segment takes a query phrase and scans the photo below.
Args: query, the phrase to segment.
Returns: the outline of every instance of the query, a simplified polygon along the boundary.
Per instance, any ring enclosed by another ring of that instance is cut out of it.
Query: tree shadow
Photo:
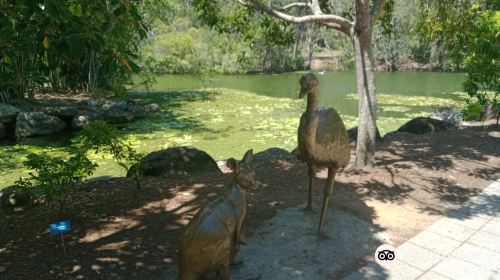
[[[464,206],[449,213],[449,217],[461,220],[465,220],[477,217],[484,219],[487,219],[493,217],[498,217],[498,213],[500,213],[500,188],[497,181],[496,185],[491,185],[483,191],[463,205]]]
[[[208,128],[199,120],[192,117],[188,117],[182,112],[182,108],[188,103],[199,102],[213,101],[217,93],[213,92],[199,91],[174,91],[170,92],[158,91],[149,93],[139,92],[129,94],[129,97],[134,100],[139,104],[144,104],[155,103],[160,104],[160,110],[143,120],[137,120],[127,126],[129,131],[137,133],[151,132],[160,130],[171,129],[183,132],[204,132],[217,133],[218,131]]]
[[[5,227],[0,233],[0,265],[6,265],[7,269],[3,274],[7,279],[27,279],[34,275],[39,279],[69,278],[114,279],[175,279],[177,274],[177,242],[187,223],[200,207],[224,193],[232,175],[197,174],[189,177],[168,179],[150,177],[144,178],[142,191],[135,189],[133,180],[126,178],[115,178],[104,182],[96,181],[88,184],[71,198],[66,216],[54,217],[48,210],[40,206],[19,214],[6,214],[0,216],[0,223]],[[293,160],[279,160],[261,165],[257,170],[257,178],[260,187],[257,191],[248,193],[248,211],[244,229],[250,238],[261,230],[267,220],[273,217],[278,210],[296,206],[305,202],[307,197],[305,165]],[[352,197],[351,206],[336,206],[345,186],[339,185],[331,208],[351,213],[369,224],[375,212],[358,198]],[[67,256],[63,255],[60,237],[50,236],[47,229],[49,223],[59,218],[68,218],[72,222],[73,230],[65,236]],[[373,231],[367,230],[363,233],[365,240],[370,240],[369,249],[377,245],[372,236]],[[320,179],[315,190],[317,199],[322,197],[322,188],[326,179]],[[359,263],[358,258],[343,262],[342,267],[352,266]],[[319,214],[310,217],[315,225],[319,219]]]
[[[39,207],[20,214],[6,214],[0,216],[0,221],[4,230],[0,231],[0,264],[8,267],[3,275],[8,279],[29,279],[34,274],[40,279],[69,278],[116,279],[175,279],[177,274],[177,241],[185,225],[198,209],[208,201],[220,196],[225,190],[225,186],[231,179],[231,174],[215,175],[200,174],[184,178],[165,179],[159,178],[144,178],[144,190],[136,190],[132,179],[120,178],[105,183],[95,182],[73,197],[68,217],[73,223],[73,231],[65,236],[68,256],[64,259],[59,239],[48,234],[49,212]],[[472,196],[481,196],[479,187],[462,184],[449,176],[461,175],[487,180],[497,172],[499,168],[487,166],[491,156],[497,157],[499,152],[495,150],[495,138],[451,135],[447,137],[430,137],[414,135],[396,135],[389,144],[382,144],[377,154],[377,169],[361,172],[346,170],[338,175],[330,207],[333,211],[331,223],[341,224],[332,233],[340,243],[347,244],[353,240],[347,234],[351,215],[362,225],[361,221],[366,222],[359,234],[365,238],[354,246],[366,246],[365,254],[340,261],[324,272],[336,279],[348,275],[368,262],[366,256],[371,255],[378,242],[373,230],[378,231],[386,230],[374,222],[382,213],[367,204],[366,200],[375,200],[387,204],[402,204],[406,207],[413,203],[421,213],[440,215],[449,213],[452,209],[464,204]],[[244,229],[250,237],[257,237],[268,226],[267,222],[281,210],[303,204],[307,201],[307,167],[296,160],[272,160],[256,168],[260,189],[248,194],[248,211]],[[475,204],[461,210],[467,215],[498,213],[498,195],[485,196],[481,207]],[[315,208],[319,209],[325,179],[323,175],[316,182],[314,190]],[[454,137],[462,140],[463,149],[447,147]],[[309,217],[315,226],[319,220],[319,212]],[[410,140],[403,137],[418,137],[419,141]],[[384,270],[376,274],[386,278]],[[340,246],[331,250],[349,249]],[[346,213],[340,219],[338,213]],[[457,166],[466,162],[468,166]]]
[[[452,168],[460,168],[456,160],[473,162],[482,167],[478,168],[479,174],[472,173],[473,176],[481,176],[488,179],[493,179],[490,175],[500,170],[500,168],[488,164],[489,157],[500,157],[500,151],[498,147],[500,144],[500,139],[489,134],[485,131],[478,131],[477,128],[464,128],[459,130],[450,130],[431,134],[415,135],[410,135],[402,133],[397,133],[384,137],[382,150],[383,150],[393,155],[389,156],[385,156],[381,158],[377,158],[377,165],[387,166],[393,164],[404,164],[399,166],[403,168],[405,163],[412,162],[418,166],[426,169],[433,170],[445,171]],[[418,138],[417,142],[410,138]],[[414,165],[406,165],[410,168]]]
[[[415,189],[409,182],[400,182],[396,180],[396,175],[390,166],[380,166],[380,168],[383,172],[383,177],[375,175],[372,177],[370,172],[357,170],[345,170],[344,172],[346,177],[352,177],[361,175],[365,175],[367,179],[360,182],[352,183],[348,183],[349,187],[364,199],[375,199],[381,202],[388,203],[396,203],[400,204],[404,202]],[[378,177],[383,178],[383,179],[376,178]],[[401,166],[395,168],[401,168]]]
[[[500,169],[494,162],[500,155],[500,139],[491,135],[487,131],[472,127],[459,130],[446,131],[433,134],[415,135],[400,133],[393,134],[383,139],[377,159],[377,165],[388,171],[393,170],[398,170],[397,181],[399,185],[403,183],[416,191],[402,192],[406,195],[395,198],[404,203],[406,198],[418,203],[420,211],[434,215],[443,215],[467,202],[470,198],[479,195],[482,189],[470,184],[468,177],[479,179],[483,182],[483,187],[495,179]],[[375,194],[376,199],[384,200]]]

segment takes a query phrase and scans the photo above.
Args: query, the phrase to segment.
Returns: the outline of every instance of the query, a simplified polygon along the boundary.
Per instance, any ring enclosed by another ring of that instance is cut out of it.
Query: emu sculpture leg
[[[312,189],[314,184],[314,180],[316,176],[316,169],[313,163],[308,163],[308,168],[309,184],[308,203],[307,207],[304,209],[312,211],[313,210],[312,205]]]
[[[336,173],[336,169],[332,167],[328,167],[328,176],[326,184],[324,190],[324,195],[322,209],[320,219],[319,227],[319,231],[322,231],[324,224],[327,210],[330,197],[333,191],[333,187]]]

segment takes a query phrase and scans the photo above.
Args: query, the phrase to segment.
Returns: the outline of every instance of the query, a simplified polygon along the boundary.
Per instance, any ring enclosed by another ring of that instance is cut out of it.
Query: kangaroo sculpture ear
[[[253,156],[253,149],[251,149],[247,151],[244,156],[242,160],[245,163],[249,165],[251,163]]]
[[[229,158],[227,161],[226,165],[234,172],[238,172],[239,170],[239,166],[238,168],[237,161],[233,158]]]

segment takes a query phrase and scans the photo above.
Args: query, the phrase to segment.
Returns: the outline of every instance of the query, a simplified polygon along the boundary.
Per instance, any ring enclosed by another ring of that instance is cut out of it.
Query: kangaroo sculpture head
[[[234,179],[239,186],[245,189],[250,190],[256,190],[257,186],[255,179],[255,172],[251,166],[251,162],[253,157],[253,149],[249,149],[245,154],[242,160],[238,162],[238,161],[233,158],[228,159],[227,166],[233,171],[234,175]]]
[[[306,95],[308,95],[312,93],[316,93],[318,83],[317,79],[313,73],[309,73],[302,76],[299,83],[300,83],[301,89],[300,88],[299,98],[303,98]]]

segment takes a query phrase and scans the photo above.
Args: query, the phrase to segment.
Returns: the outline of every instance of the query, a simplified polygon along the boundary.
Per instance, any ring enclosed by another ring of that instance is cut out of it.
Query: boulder
[[[45,135],[54,133],[62,130],[65,128],[65,124],[62,120],[57,117],[48,115],[44,113],[40,112],[22,112],[24,113],[19,113],[16,119],[15,133],[17,137],[23,137],[39,135]]]
[[[0,204],[1,208],[6,209],[10,209],[21,210],[29,208],[33,205],[33,194],[28,190],[24,188],[20,188],[15,186],[11,186],[0,190]]]
[[[73,106],[52,106],[48,107],[44,107],[42,110],[43,113],[61,118],[65,119],[72,118],[79,113],[77,107]]]
[[[86,112],[81,112],[77,114],[74,116],[71,124],[72,128],[77,129],[81,129],[85,126],[92,122],[96,121],[103,120],[103,116],[101,113],[90,111]]]
[[[358,126],[351,128],[347,130],[347,133],[349,138],[351,142],[353,142],[357,141],[358,130]],[[381,140],[382,138],[378,129],[378,126],[376,129],[376,140]]]
[[[287,151],[287,150],[280,148],[273,147],[261,152],[254,154],[252,161],[252,166],[257,167],[267,162],[275,160],[294,160],[297,158],[292,153]]]
[[[134,119],[134,115],[131,113],[127,111],[120,110],[114,109],[109,109],[102,112],[105,120],[110,123],[113,124],[118,124],[125,123],[129,122]]]
[[[85,184],[99,183],[104,182],[108,182],[112,180],[114,180],[119,178],[121,177],[107,176],[98,176],[100,177],[91,178],[86,180]]]
[[[0,139],[2,139],[6,134],[4,125],[0,122]]]
[[[486,121],[492,119],[497,119],[497,118],[500,113],[500,111],[495,109],[491,103],[490,102],[486,102],[481,108],[481,119],[482,121]]]
[[[383,138],[382,140],[385,141],[391,141],[395,138],[397,139],[401,137],[406,137],[404,136],[412,135],[412,134],[407,132],[391,131],[393,132],[386,133]]]
[[[107,110],[116,110],[123,111],[127,110],[128,106],[127,102],[122,100],[110,100],[108,99],[102,100],[91,99],[87,101],[88,106],[94,109],[102,110],[106,111]]]
[[[7,123],[9,123],[14,122],[17,116],[20,112],[21,111],[17,108],[11,105],[3,103],[0,103],[0,122]]]
[[[463,121],[463,117],[462,113],[457,110],[453,108],[447,107],[441,107],[435,112],[434,112],[429,116],[430,118],[446,122],[456,128],[460,127],[462,125]]]
[[[147,117],[147,113],[146,109],[142,106],[136,105],[129,105],[127,111],[134,115],[134,117],[138,119],[142,119]]]
[[[406,132],[414,134],[422,134],[432,132],[443,131],[453,127],[453,125],[443,121],[431,118],[425,117],[418,117],[411,120],[406,123],[400,127],[397,131],[400,132]]]
[[[131,177],[136,172],[137,168],[140,168],[140,173],[145,176],[156,176],[167,177],[192,174],[199,172],[207,172],[222,173],[214,159],[210,155],[203,151],[190,146],[182,146],[180,147],[174,147],[163,150],[153,152],[144,157],[142,161],[137,165],[133,166],[128,173],[126,177]]]
[[[155,103],[150,103],[152,104],[148,104],[144,106],[144,108],[146,111],[147,112],[156,112],[160,110],[160,106],[159,105]]]

